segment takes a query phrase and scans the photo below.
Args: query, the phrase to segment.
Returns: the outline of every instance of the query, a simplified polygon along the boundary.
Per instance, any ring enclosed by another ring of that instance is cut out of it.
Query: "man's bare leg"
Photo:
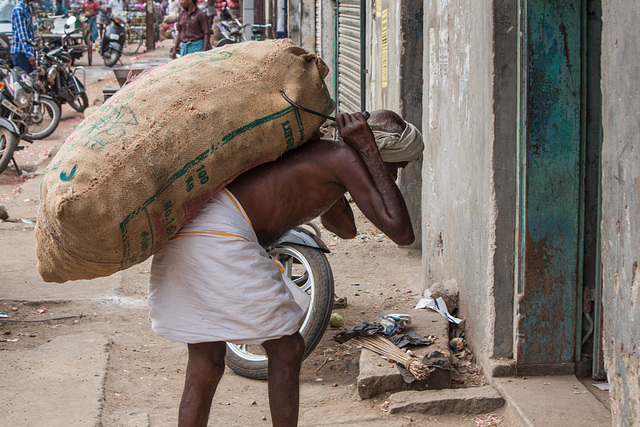
[[[272,424],[277,427],[288,427],[297,426],[299,409],[299,375],[304,352],[304,340],[297,331],[294,335],[286,336],[276,340],[270,340],[263,344],[268,356],[268,387]]]
[[[225,366],[224,359],[227,345],[223,342],[209,342],[188,345],[189,355],[185,384],[179,411],[179,418],[178,425],[183,427],[206,426],[208,421],[212,400],[218,384],[223,374]]]

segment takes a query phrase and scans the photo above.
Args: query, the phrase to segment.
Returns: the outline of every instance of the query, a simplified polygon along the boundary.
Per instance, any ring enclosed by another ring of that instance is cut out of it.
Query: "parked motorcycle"
[[[125,24],[119,17],[110,17],[109,22],[105,28],[100,50],[105,65],[111,67],[118,61],[123,51],[126,39],[125,32]]]
[[[66,21],[64,25],[64,32],[59,39],[55,39],[48,43],[48,48],[53,49],[59,47],[63,47],[66,52],[68,52],[71,57],[70,65],[74,65],[75,61],[80,59],[86,49],[88,64],[92,66],[92,54],[90,32],[88,29],[88,24],[84,22],[84,18],[79,19],[74,16],[70,16]],[[78,33],[83,33],[83,38],[71,37],[71,36]]]
[[[220,16],[221,20],[217,25],[222,37],[216,44],[217,47],[223,46],[228,44],[244,42],[245,41],[243,25],[239,21],[239,20],[233,17],[225,1],[224,7],[220,9]]]
[[[282,264],[288,277],[311,297],[311,301],[299,330],[305,342],[305,358],[314,350],[322,337],[328,325],[333,306],[334,294],[334,284],[332,270],[325,254],[331,252],[321,239],[319,228],[312,223],[308,223],[316,232],[309,231],[306,227],[296,227],[284,235],[274,247],[268,249],[270,257]],[[266,354],[261,346],[238,345],[227,343],[226,365],[237,374],[252,379],[267,379],[268,363]]]
[[[25,119],[29,116],[34,90],[32,83],[32,77],[19,68],[12,68],[4,67],[0,69],[0,172],[4,171],[10,162],[13,161],[17,171],[20,171],[13,157],[14,152],[25,147],[17,146],[22,137],[29,142],[32,140],[26,135],[28,127],[27,123]]]
[[[45,71],[38,74],[40,83],[42,83],[43,93],[53,98],[60,108],[65,101],[75,110],[82,113],[88,106],[88,98],[85,89],[86,78],[84,67],[71,68],[72,58],[69,52],[62,47],[57,47],[48,51],[40,50],[37,53],[37,67]],[[79,72],[82,72],[82,82],[76,74]]]

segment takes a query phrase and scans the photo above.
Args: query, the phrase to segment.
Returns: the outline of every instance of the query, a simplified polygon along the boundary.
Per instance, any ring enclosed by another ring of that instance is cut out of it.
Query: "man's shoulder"
[[[333,169],[335,167],[340,167],[346,162],[351,163],[360,157],[353,148],[341,141],[329,139],[313,139],[292,152],[296,153],[303,158],[324,164]]]

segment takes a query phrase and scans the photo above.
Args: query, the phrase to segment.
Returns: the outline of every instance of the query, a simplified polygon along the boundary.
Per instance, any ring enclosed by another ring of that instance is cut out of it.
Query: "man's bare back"
[[[287,153],[276,161],[259,166],[243,174],[227,187],[242,205],[250,219],[259,241],[264,245],[271,244],[287,231],[320,215],[324,226],[342,238],[354,238],[357,232],[352,212],[344,196],[347,190],[359,208],[371,222],[397,243],[404,245],[412,243],[414,238],[408,213],[402,196],[394,181],[396,169],[404,164],[387,164],[383,163],[366,120],[359,112],[353,115],[346,114],[337,116],[340,134],[345,142],[322,140],[315,140]]]

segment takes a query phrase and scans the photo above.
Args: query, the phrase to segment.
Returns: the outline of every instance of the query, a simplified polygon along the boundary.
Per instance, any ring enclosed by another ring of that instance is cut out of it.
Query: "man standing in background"
[[[211,30],[208,18],[205,12],[197,7],[196,0],[180,0],[180,5],[182,8],[176,26],[178,33],[175,40],[175,44],[171,54],[171,58],[175,59],[178,49],[180,49],[180,57],[190,53],[202,51],[210,49],[210,36]]]
[[[20,0],[13,9],[12,14],[12,31],[13,41],[11,45],[11,53],[13,62],[15,66],[22,68],[25,72],[30,73],[35,65],[36,60],[34,50],[30,44],[33,40],[34,32],[31,10],[29,4],[32,0]]]

